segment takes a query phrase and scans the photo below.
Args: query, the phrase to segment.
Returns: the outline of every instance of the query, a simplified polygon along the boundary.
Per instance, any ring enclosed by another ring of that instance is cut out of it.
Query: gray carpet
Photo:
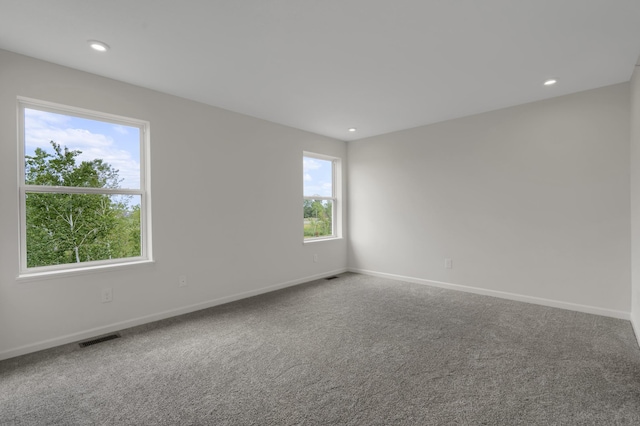
[[[640,353],[629,322],[625,321],[354,274],[342,274],[338,280],[319,281],[123,331],[122,338],[83,348],[69,345],[0,362],[0,424],[5,425],[299,425],[439,425],[462,424],[485,425],[640,425]]]

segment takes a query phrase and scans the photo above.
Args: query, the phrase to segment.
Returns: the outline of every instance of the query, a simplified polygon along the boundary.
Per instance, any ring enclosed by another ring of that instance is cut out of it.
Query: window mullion
[[[131,195],[142,195],[144,191],[135,189],[111,188],[78,187],[53,186],[37,185],[23,185],[24,192],[39,193],[60,193],[83,194]]]
[[[304,199],[307,200],[334,200],[337,198],[335,197],[317,196],[304,196]]]

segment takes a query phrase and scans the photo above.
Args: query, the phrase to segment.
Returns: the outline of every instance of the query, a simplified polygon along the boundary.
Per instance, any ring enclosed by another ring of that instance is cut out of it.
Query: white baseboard
[[[207,301],[136,318],[59,337],[50,339],[0,352],[0,360],[8,359],[14,357],[58,346],[83,340],[132,327],[212,307],[293,286],[301,284],[341,273],[347,272],[347,268],[344,268],[327,272],[290,281]]]
[[[636,339],[638,343],[638,344],[640,348],[640,323],[637,318],[632,315],[630,319],[633,331],[634,331]]]
[[[627,320],[631,319],[629,312],[620,311],[590,306],[571,303],[512,293],[443,282],[374,271],[366,270],[354,268],[347,269],[352,272],[402,281],[454,290],[477,294],[484,295],[533,304],[570,310],[620,319]]]

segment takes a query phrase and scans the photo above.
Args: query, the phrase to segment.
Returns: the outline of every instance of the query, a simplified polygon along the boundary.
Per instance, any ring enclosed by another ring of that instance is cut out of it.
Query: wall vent
[[[339,278],[338,276],[332,276],[325,278],[325,280],[333,280]]]
[[[101,337],[87,341],[79,343],[79,346],[83,348],[86,347],[96,344],[122,337],[117,333],[113,333],[115,334],[112,334]]]

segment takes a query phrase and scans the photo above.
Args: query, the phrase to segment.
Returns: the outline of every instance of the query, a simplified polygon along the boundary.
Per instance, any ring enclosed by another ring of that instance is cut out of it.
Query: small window
[[[20,164],[21,274],[39,273],[150,260],[148,154],[148,123],[142,121],[37,101],[21,99],[19,103],[20,133]]]
[[[339,218],[338,211],[339,200],[337,195],[339,191],[337,180],[339,159],[306,152],[303,157],[303,228],[305,241],[317,239],[325,239],[338,237],[338,222]]]

